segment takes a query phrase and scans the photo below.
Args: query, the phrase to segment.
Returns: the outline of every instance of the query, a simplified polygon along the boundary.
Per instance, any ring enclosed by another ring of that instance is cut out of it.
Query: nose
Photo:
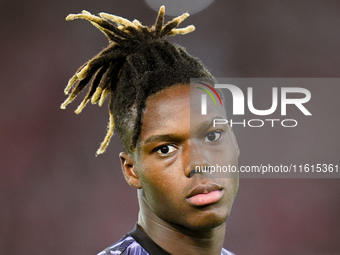
[[[190,144],[190,148],[189,152],[190,156],[190,163],[188,164],[188,168],[186,172],[186,176],[189,178],[193,177],[195,174],[196,176],[195,177],[202,177],[208,173],[209,173],[209,168],[211,165],[209,161],[207,153],[203,147],[204,146],[197,141],[191,139]]]

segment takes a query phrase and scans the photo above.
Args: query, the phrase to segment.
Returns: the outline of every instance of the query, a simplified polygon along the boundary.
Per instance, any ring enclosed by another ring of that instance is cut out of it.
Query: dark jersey
[[[99,255],[172,255],[166,251],[158,245],[152,240],[142,231],[137,224],[134,229],[126,235],[119,241],[98,254]],[[220,255],[235,255],[230,252],[223,248]]]

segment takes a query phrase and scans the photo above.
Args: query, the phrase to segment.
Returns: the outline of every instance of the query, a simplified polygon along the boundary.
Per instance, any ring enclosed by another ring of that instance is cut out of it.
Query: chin
[[[211,230],[224,225],[226,221],[217,222],[215,221],[216,222],[205,223],[203,224],[189,225],[187,228],[194,231],[201,232],[207,232]]]
[[[207,231],[225,224],[229,214],[228,213],[227,214],[225,208],[223,212],[204,211],[206,212],[201,213],[194,218],[189,219],[189,220],[186,227],[193,230],[198,231]]]

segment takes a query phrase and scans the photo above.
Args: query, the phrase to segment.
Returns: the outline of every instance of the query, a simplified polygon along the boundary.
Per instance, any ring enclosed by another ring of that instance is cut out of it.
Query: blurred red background
[[[135,191],[126,184],[121,174],[118,158],[121,149],[118,139],[114,138],[107,152],[99,157],[95,157],[95,152],[105,134],[108,117],[106,109],[88,106],[79,117],[73,113],[76,103],[63,112],[58,108],[65,98],[63,90],[68,80],[79,66],[107,45],[106,38],[86,21],[65,22],[68,13],[77,13],[84,9],[94,13],[103,11],[116,14],[130,19],[137,19],[148,25],[152,25],[157,14],[142,1],[117,1],[113,0],[85,1],[37,1],[1,0],[0,5],[0,31],[1,113],[0,230],[0,254],[12,255],[17,254],[84,254],[93,255],[116,241],[136,224],[138,208]],[[185,24],[195,24],[196,32],[186,36],[177,36],[174,40],[188,49],[189,53],[202,59],[216,77],[340,77],[340,2],[331,0],[319,1],[314,0],[288,1],[248,0],[232,1],[216,1],[203,11],[190,17]],[[239,193],[227,226],[226,247],[237,254],[302,254],[340,254],[340,179],[241,179]],[[286,150],[285,158],[324,156],[328,159],[339,160],[339,136],[337,132],[340,123],[339,115],[334,115],[334,134],[319,132],[321,136],[333,141],[331,145],[310,142],[302,151]],[[253,141],[241,136],[238,140],[242,151],[241,160],[256,158]],[[283,140],[288,149],[293,141]],[[262,148],[266,152],[272,152],[272,148]]]

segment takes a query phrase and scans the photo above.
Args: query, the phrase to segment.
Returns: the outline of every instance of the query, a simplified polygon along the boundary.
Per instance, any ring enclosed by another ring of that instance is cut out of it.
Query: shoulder
[[[221,255],[235,255],[235,254],[223,248],[222,247]]]
[[[98,255],[138,255],[149,255],[149,254],[134,238],[130,236],[126,236],[116,243],[111,246],[107,248],[103,251],[97,254]]]

